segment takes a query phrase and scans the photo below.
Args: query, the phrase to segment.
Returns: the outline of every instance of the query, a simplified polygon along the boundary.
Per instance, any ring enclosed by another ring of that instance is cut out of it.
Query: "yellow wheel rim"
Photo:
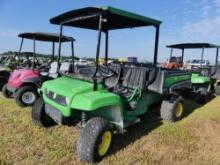
[[[179,102],[176,107],[176,109],[175,113],[176,117],[180,117],[182,115],[183,111],[183,104],[180,102]]]
[[[111,143],[112,135],[110,131],[106,131],[102,136],[101,142],[98,147],[98,152],[100,156],[104,156],[107,152],[109,148]]]

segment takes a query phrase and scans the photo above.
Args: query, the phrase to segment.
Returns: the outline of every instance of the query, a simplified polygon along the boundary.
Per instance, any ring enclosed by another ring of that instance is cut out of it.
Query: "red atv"
[[[44,81],[49,80],[55,78],[59,75],[59,71],[64,72],[69,72],[72,67],[70,63],[64,63],[60,65],[56,62],[54,62],[55,56],[55,43],[62,42],[71,42],[72,56],[72,61],[74,61],[73,58],[74,58],[73,43],[75,40],[71,37],[63,36],[59,40],[59,35],[55,34],[45,33],[41,33],[23,33],[18,36],[22,39],[19,54],[21,54],[21,50],[22,48],[24,39],[28,39],[33,40],[33,55],[32,59],[28,58],[28,67],[17,69],[13,71],[9,78],[8,83],[3,86],[2,91],[3,94],[6,98],[15,97],[16,103],[20,106],[31,106],[36,101],[39,96],[38,90]],[[36,45],[36,41],[52,42],[52,49],[51,64],[45,64],[37,59],[35,49]]]

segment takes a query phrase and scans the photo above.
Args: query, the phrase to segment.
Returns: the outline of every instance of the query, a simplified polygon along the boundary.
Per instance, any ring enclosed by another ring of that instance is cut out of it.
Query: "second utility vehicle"
[[[200,61],[200,65],[194,66],[188,70],[192,72],[191,81],[192,85],[191,88],[193,92],[193,93],[197,94],[195,96],[197,102],[201,104],[202,104],[206,103],[208,99],[208,95],[209,95],[213,86],[212,80],[213,76],[217,73],[218,67],[218,62],[217,64],[219,54],[219,50],[220,46],[208,43],[181,43],[183,44],[178,44],[166,46],[172,49],[180,49],[182,52],[182,59],[184,59],[185,51],[187,49],[202,49],[202,52]],[[204,50],[209,48],[216,49],[215,62],[214,66],[208,65],[204,65],[203,61],[204,55]]]
[[[62,42],[71,42],[72,52],[72,57],[73,55],[73,45],[74,39],[71,37],[62,36],[62,37],[56,34],[46,33],[42,33],[36,32],[38,33],[23,33],[18,36],[22,38],[20,49],[19,53],[20,52],[21,54],[21,51],[24,39],[28,39],[33,40],[33,58],[31,62],[30,60],[30,64],[29,67],[15,70],[13,72],[9,78],[8,83],[4,85],[3,90],[2,90],[5,97],[10,97],[12,93],[15,98],[16,102],[19,106],[28,106],[33,105],[33,104],[37,99],[39,97],[38,90],[42,83],[47,80],[52,78],[56,78],[58,74],[57,72],[58,64],[57,62],[54,62],[55,54],[55,43]],[[44,65],[39,64],[38,60],[36,56],[36,51],[35,49],[36,45],[36,41],[48,42],[52,43],[52,49],[51,64],[42,64]],[[69,67],[64,67],[64,71],[69,71]],[[47,70],[49,69],[44,70],[50,66],[49,71],[48,73]],[[36,65],[38,64],[39,66]]]

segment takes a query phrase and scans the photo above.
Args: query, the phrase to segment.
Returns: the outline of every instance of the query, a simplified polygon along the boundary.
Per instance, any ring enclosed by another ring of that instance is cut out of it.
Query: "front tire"
[[[198,94],[196,94],[195,99],[198,104],[206,104],[208,100],[208,93],[206,88],[200,88]]]
[[[161,118],[168,121],[173,122],[175,122],[183,118],[185,109],[184,106],[184,100],[181,96],[177,97],[174,96],[169,99],[171,100],[164,100],[161,105],[161,111],[160,109]]]
[[[103,157],[106,155],[111,145],[113,135],[112,130],[108,122],[105,120],[101,118],[93,118],[89,120],[85,126],[81,131],[77,144],[77,152],[81,160],[84,161],[92,163],[97,162]]]
[[[5,98],[12,98],[13,96],[13,95],[7,88],[7,84],[3,85],[2,89],[2,93]]]
[[[55,125],[55,123],[45,112],[45,105],[42,98],[40,97],[39,97],[34,104],[32,108],[32,119],[33,123],[34,123],[39,126],[42,127],[49,127]]]
[[[32,106],[34,103],[38,98],[37,88],[36,90],[35,87],[28,85],[29,86],[24,86],[18,89],[15,95],[16,96],[15,99],[17,104],[22,107],[28,106]]]

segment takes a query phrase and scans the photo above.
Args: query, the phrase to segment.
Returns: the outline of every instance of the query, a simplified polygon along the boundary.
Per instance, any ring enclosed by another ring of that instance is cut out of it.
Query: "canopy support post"
[[[170,55],[170,59],[173,55],[173,48],[171,48]]]
[[[71,47],[72,59],[72,70],[74,74],[74,67],[75,69],[74,64],[75,63],[74,60],[75,56],[74,51],[74,41],[72,39],[71,43]]]
[[[216,51],[215,65],[215,69],[214,73],[211,73],[211,76],[215,75],[218,70],[218,62],[219,52],[219,48],[217,48]]]
[[[58,64],[57,71],[59,70],[60,65],[61,51],[62,38],[63,34],[62,36],[63,30],[63,26],[61,23],[60,28],[59,41],[58,55],[58,59],[57,60]]]
[[[185,50],[183,47],[182,52],[182,59],[181,64],[183,68],[184,59],[184,56]]]
[[[53,42],[52,45],[52,63],[55,59],[55,42]]]
[[[109,64],[108,63],[108,40],[109,42],[108,35],[109,37],[108,32],[107,30],[105,33],[106,37],[105,38],[105,65]]]
[[[202,66],[202,62],[204,57],[204,46],[202,49],[201,61],[200,62],[200,68]]]
[[[21,51],[23,46],[24,38],[22,38],[21,43],[19,48],[18,59],[20,62],[20,57]]]
[[[36,57],[36,40],[34,36],[33,45],[33,63],[32,68],[36,68],[35,67],[36,58],[35,60]],[[30,59],[29,58],[29,60],[30,60]]]
[[[101,39],[102,29],[102,20],[103,22],[102,17],[102,15],[99,16],[99,20],[98,35],[97,44],[96,59],[96,64],[95,62],[96,67],[95,72],[93,76],[94,80],[94,85],[93,90],[96,91],[97,89],[97,81],[95,77],[97,73],[98,69],[99,56],[100,52]]]
[[[159,42],[159,30],[160,32],[159,26],[156,26],[156,31],[155,42],[154,55],[154,66],[157,66],[158,50]]]

